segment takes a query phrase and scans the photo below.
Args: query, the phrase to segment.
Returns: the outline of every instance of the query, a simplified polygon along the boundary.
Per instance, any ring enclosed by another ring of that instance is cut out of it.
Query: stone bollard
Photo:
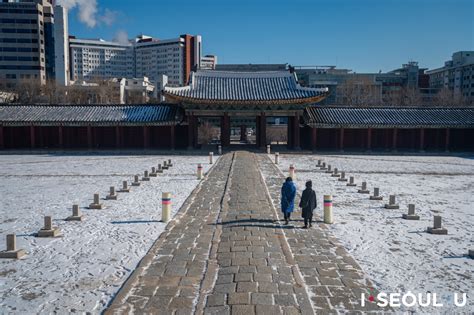
[[[67,221],[81,221],[83,220],[83,216],[80,211],[79,206],[76,204],[75,203],[72,207],[72,216],[67,217],[66,220]]]
[[[320,170],[327,170],[326,165],[326,164],[324,161],[320,167]]]
[[[220,145],[218,145],[218,155],[222,155],[222,146]]]
[[[147,170],[144,171],[144,176],[142,177],[142,181],[150,181],[150,178]]]
[[[213,152],[209,152],[209,164],[213,164]]]
[[[366,182],[362,182],[361,190],[360,188],[358,191],[358,193],[368,194],[369,192],[369,190],[367,188],[367,184]]]
[[[333,203],[332,196],[333,195],[324,195],[324,201],[323,199],[324,205],[324,223],[329,224],[333,224],[332,201]]]
[[[341,177],[337,180],[340,181],[347,181],[347,178],[345,176],[345,172],[343,172],[345,171],[341,172]]]
[[[321,167],[322,163],[321,165],[322,160],[318,160],[318,165],[317,163],[316,167]]]
[[[277,151],[275,154],[275,164],[278,165],[279,163],[279,154]]]
[[[23,249],[17,249],[16,246],[16,235],[14,234],[7,234],[6,238],[7,248],[5,251],[0,251],[0,258],[13,259],[19,259],[27,254],[26,253]]]
[[[198,164],[197,171],[197,177],[199,180],[203,179],[203,168],[201,164]]]
[[[103,204],[100,203],[100,201],[99,194],[94,194],[93,201],[94,202],[89,205],[89,209],[101,209],[103,208]]]
[[[115,187],[111,186],[110,189],[109,195],[106,196],[106,199],[109,200],[117,200],[117,195],[115,189]]]
[[[420,218],[419,216],[415,214],[415,205],[413,204],[409,204],[408,207],[408,214],[402,214],[402,218],[408,220],[419,220]]]
[[[141,184],[139,181],[139,176],[137,175],[134,176],[134,181],[132,182],[132,186],[140,186]]]
[[[158,164],[157,174],[158,173],[163,173],[162,165],[160,164]]]
[[[330,176],[333,177],[340,177],[340,174],[338,172],[338,168],[335,168],[332,175]]]
[[[45,216],[44,219],[44,227],[38,231],[37,236],[38,237],[54,237],[58,236],[60,232],[59,228],[55,227],[52,226],[52,220],[51,216]]]
[[[171,212],[171,193],[167,192],[163,192],[165,193],[162,193],[162,220],[165,224],[166,223],[170,220]]]
[[[127,181],[123,181],[123,183],[122,188],[117,192],[126,192],[126,193],[130,192],[130,188],[128,187],[128,183]]]
[[[332,173],[333,172],[330,164],[328,164],[327,167],[327,169],[325,173]]]
[[[271,146],[269,145],[266,146],[267,152],[267,154],[271,154]]]
[[[168,167],[172,167],[173,166],[172,161],[171,159],[168,159]]]
[[[166,159],[163,163],[162,169],[165,170],[167,170],[169,167],[167,162]]]
[[[396,203],[396,199],[395,195],[390,195],[389,198],[389,203],[387,204],[385,204],[385,208],[388,209],[399,209],[399,205]]]
[[[434,223],[433,227],[429,227],[427,228],[427,232],[431,234],[444,235],[448,234],[448,233],[447,229],[442,227],[442,220],[441,216],[434,216]]]
[[[370,200],[383,200],[383,197],[379,195],[379,189],[377,186],[375,189],[374,187],[374,192],[372,196],[369,197]]]
[[[347,186],[356,186],[355,181],[354,183],[354,178],[352,175],[349,179],[349,183],[347,183]]]
[[[153,167],[152,166],[151,171],[149,175],[151,177],[157,177],[157,172],[155,167]]]
[[[293,164],[290,164],[289,169],[289,177],[291,177],[294,181],[295,179],[295,168]]]

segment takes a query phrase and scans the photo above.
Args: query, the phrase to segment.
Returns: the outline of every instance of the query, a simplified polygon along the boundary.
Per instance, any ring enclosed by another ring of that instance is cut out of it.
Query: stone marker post
[[[332,205],[333,202],[332,195],[324,195],[324,201],[323,199],[324,205],[324,223],[329,224],[333,224],[333,220]]]
[[[151,171],[149,175],[151,177],[157,177],[157,172],[155,167],[153,167],[152,166]]]
[[[343,172],[345,171],[341,172],[341,177],[337,180],[340,181],[347,181],[347,178],[345,176],[345,172]]]
[[[277,151],[275,154],[275,164],[278,165],[279,163],[279,154]]]
[[[199,180],[203,179],[203,168],[201,164],[198,164],[197,171],[197,177]]]
[[[157,174],[158,173],[163,173],[163,169],[161,164],[158,164]]]
[[[117,200],[117,195],[115,189],[115,187],[114,186],[110,186],[109,196],[108,194],[106,197],[106,199],[109,200]]]
[[[102,209],[103,207],[103,206],[100,202],[99,194],[94,194],[93,197],[93,204],[92,202],[89,206],[90,209]]]
[[[132,186],[140,186],[141,184],[139,181],[139,177],[140,176],[136,175],[134,177],[134,182],[132,182]]]
[[[396,196],[394,195],[390,195],[389,198],[389,203],[387,204],[385,204],[385,208],[388,209],[399,209],[399,205],[396,202]]]
[[[322,164],[320,163],[323,161],[319,160],[318,159],[318,164],[315,166],[320,167],[321,167]]]
[[[271,154],[271,146],[269,145],[266,146],[267,152],[267,154]]]
[[[16,235],[14,234],[7,234],[6,239],[7,247],[6,251],[0,251],[0,260],[1,258],[12,259],[18,259],[26,255],[25,251],[21,249],[17,250],[16,245]]]
[[[149,174],[147,170],[144,171],[144,176],[142,177],[142,181],[150,181],[150,179]]]
[[[448,233],[447,229],[442,227],[442,220],[441,216],[434,216],[434,223],[433,227],[429,227],[427,228],[427,232],[431,234],[443,235],[447,235]]]
[[[82,221],[83,217],[81,213],[78,205],[76,204],[75,203],[72,207],[72,216],[67,217],[66,220],[67,221]]]
[[[338,172],[338,168],[335,168],[332,175],[330,176],[333,177],[340,177],[339,173]]]
[[[218,145],[218,155],[222,155],[222,146],[220,145]]]
[[[354,178],[352,175],[349,179],[349,183],[347,183],[347,186],[356,186],[355,181],[354,183]]]
[[[171,214],[171,193],[167,192],[163,192],[162,195],[162,221],[166,223],[169,222]]]
[[[331,167],[333,167],[329,164],[328,163],[326,173],[332,173],[333,172]]]
[[[121,188],[120,192],[129,192],[130,190],[128,186],[128,182],[127,181],[123,181],[122,190]]]
[[[379,189],[380,188],[376,187],[374,189],[373,195],[368,198],[371,200],[383,200],[383,197],[379,195]]]
[[[171,159],[168,159],[168,167],[172,167],[173,166],[172,161]]]
[[[38,237],[55,237],[59,235],[59,229],[55,227],[52,226],[52,217],[50,216],[45,216],[44,219],[44,226],[42,229],[41,228],[37,234]]]
[[[361,190],[360,188],[358,191],[358,193],[368,194],[369,192],[369,190],[367,188],[367,184],[366,182],[362,182]]]
[[[290,164],[289,169],[289,177],[291,177],[294,181],[295,179],[295,168],[293,164]]]
[[[402,218],[408,220],[419,220],[420,218],[419,216],[415,214],[415,205],[413,204],[409,204],[408,207],[408,214],[402,214]]]
[[[209,152],[209,164],[213,164],[213,152]]]

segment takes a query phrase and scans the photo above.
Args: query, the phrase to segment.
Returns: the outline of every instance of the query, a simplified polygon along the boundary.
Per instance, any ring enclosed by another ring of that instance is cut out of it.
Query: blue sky
[[[70,10],[70,33],[79,37],[113,39],[118,32],[125,31],[130,38],[141,33],[164,39],[177,37],[180,33],[199,34],[203,36],[203,54],[217,54],[220,63],[289,63],[293,65],[336,65],[340,68],[348,68],[358,72],[374,72],[391,70],[410,60],[418,61],[422,67],[433,68],[442,66],[444,61],[449,59],[453,52],[461,50],[474,50],[474,1],[470,0],[314,0],[199,0],[97,0],[97,25],[91,28],[79,20],[77,7]]]

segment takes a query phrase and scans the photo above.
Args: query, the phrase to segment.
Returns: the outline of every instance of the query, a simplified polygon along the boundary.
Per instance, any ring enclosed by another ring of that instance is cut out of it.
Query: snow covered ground
[[[172,201],[174,214],[197,185],[196,172],[197,164],[202,163],[206,173],[210,167],[207,156],[152,156],[50,155],[5,155],[0,157],[0,250],[4,250],[6,234],[17,232],[17,247],[27,250],[27,258],[17,261],[4,259],[0,260],[0,313],[49,313],[88,312],[99,313],[104,308],[166,226],[161,221],[161,192],[166,191],[173,193]],[[105,210],[90,210],[86,207],[92,202],[93,193],[100,193],[101,199],[107,194],[110,186],[121,187],[123,179],[132,182],[134,174],[141,174],[171,157],[174,165],[171,169],[139,187],[132,187],[130,193],[120,193],[117,201],[103,201]],[[40,239],[33,236],[43,225],[43,218],[46,214],[53,216],[53,224],[61,229],[63,237],[52,239]],[[71,214],[71,205],[78,203],[85,217],[84,222],[64,222],[65,218]]]
[[[322,217],[322,199],[324,194],[332,194],[335,223],[329,227],[355,258],[381,291],[389,293],[393,292],[436,293],[443,304],[444,308],[417,308],[418,311],[435,313],[440,312],[474,312],[474,261],[466,256],[468,249],[474,249],[474,156],[458,157],[415,156],[333,155],[280,155],[280,168],[286,175],[290,164],[295,164],[298,190],[302,190],[307,179],[313,180],[313,186],[318,196],[318,214]],[[369,195],[356,193],[359,187],[347,187],[345,182],[341,182],[316,168],[318,158],[346,172],[346,177],[354,176],[357,184],[366,181],[370,191],[379,186],[384,201],[369,201]],[[433,215],[442,215],[443,224],[448,230],[449,235],[432,235],[425,232],[427,226],[433,226]],[[453,307],[452,295],[456,292],[468,294],[469,305],[464,308]],[[421,217],[419,221],[401,220],[402,213],[406,213],[409,202],[416,204],[416,211]],[[382,207],[388,202],[388,194],[396,194],[400,210],[387,210]]]

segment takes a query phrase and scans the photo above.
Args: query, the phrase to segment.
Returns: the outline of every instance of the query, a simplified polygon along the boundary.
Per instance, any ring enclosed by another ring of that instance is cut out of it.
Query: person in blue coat
[[[294,208],[294,202],[296,194],[296,186],[295,186],[291,177],[287,177],[281,189],[281,209],[284,215],[285,223],[286,224],[288,224],[290,219],[291,213],[293,212]]]

